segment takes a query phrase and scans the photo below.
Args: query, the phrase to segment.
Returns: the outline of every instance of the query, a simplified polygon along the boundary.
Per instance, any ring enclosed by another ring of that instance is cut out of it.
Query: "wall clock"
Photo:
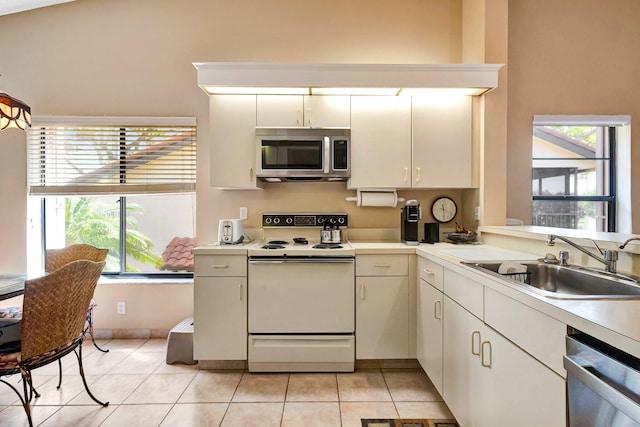
[[[433,202],[431,209],[432,214],[435,220],[441,223],[445,223],[449,222],[454,219],[457,213],[457,206],[451,198],[447,197],[439,197]]]

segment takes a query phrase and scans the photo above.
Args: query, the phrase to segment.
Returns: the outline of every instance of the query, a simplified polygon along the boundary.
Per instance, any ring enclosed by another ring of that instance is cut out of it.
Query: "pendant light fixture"
[[[4,92],[0,91],[0,131],[10,128],[17,128],[22,130],[26,130],[26,128],[31,126],[31,108],[23,102],[11,96]]]

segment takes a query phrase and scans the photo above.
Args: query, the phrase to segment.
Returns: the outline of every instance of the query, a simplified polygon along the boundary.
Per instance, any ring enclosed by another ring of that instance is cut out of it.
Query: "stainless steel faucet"
[[[551,234],[549,234],[547,240],[547,245],[554,246],[556,238],[561,240],[573,247],[602,263],[605,265],[605,271],[611,273],[616,273],[617,262],[618,258],[618,251],[606,249],[603,250],[598,246],[596,242],[592,240],[593,243],[603,257],[600,257],[592,252],[564,237]],[[564,257],[566,261],[566,254]]]
[[[632,237],[628,239],[619,246],[619,249],[624,249],[629,242],[636,240],[640,240],[640,237]]]

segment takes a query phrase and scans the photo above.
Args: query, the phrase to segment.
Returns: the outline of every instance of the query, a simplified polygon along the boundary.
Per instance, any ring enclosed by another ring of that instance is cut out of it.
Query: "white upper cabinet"
[[[314,96],[292,95],[257,95],[257,127],[280,127],[284,128],[295,127],[334,128],[350,128],[350,96]]]
[[[256,95],[211,95],[210,101],[211,168],[211,183],[212,187],[229,189],[258,188],[255,173],[255,151]]]
[[[412,151],[412,188],[468,188],[473,186],[472,175],[472,104],[470,96],[461,96],[449,95],[445,97],[412,97],[413,144]]]
[[[348,185],[351,188],[405,188],[411,186],[411,97],[375,96],[351,96],[351,178]]]

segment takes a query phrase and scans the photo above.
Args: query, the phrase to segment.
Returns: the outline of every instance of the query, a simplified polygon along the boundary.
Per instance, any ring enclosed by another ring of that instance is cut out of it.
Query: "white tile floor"
[[[190,366],[181,364],[167,365],[165,361],[166,339],[137,340],[130,339],[99,342],[110,352],[101,354],[90,343],[85,343],[83,356],[86,377],[95,396],[111,403],[105,408],[94,403],[86,393],[79,376],[75,356],[69,355],[63,359],[63,380],[61,389],[57,390],[57,364],[52,364],[34,371],[34,381],[41,397],[33,401],[32,412],[35,426],[202,426],[243,427],[248,426],[361,427],[360,418],[452,418],[451,414],[426,375],[420,370],[385,369],[359,370],[353,373],[292,373],[256,374],[247,372],[213,371],[199,370],[198,365]],[[0,383],[0,426],[27,426],[26,416],[17,396],[5,385]],[[19,375],[5,378],[15,384],[20,380]]]

